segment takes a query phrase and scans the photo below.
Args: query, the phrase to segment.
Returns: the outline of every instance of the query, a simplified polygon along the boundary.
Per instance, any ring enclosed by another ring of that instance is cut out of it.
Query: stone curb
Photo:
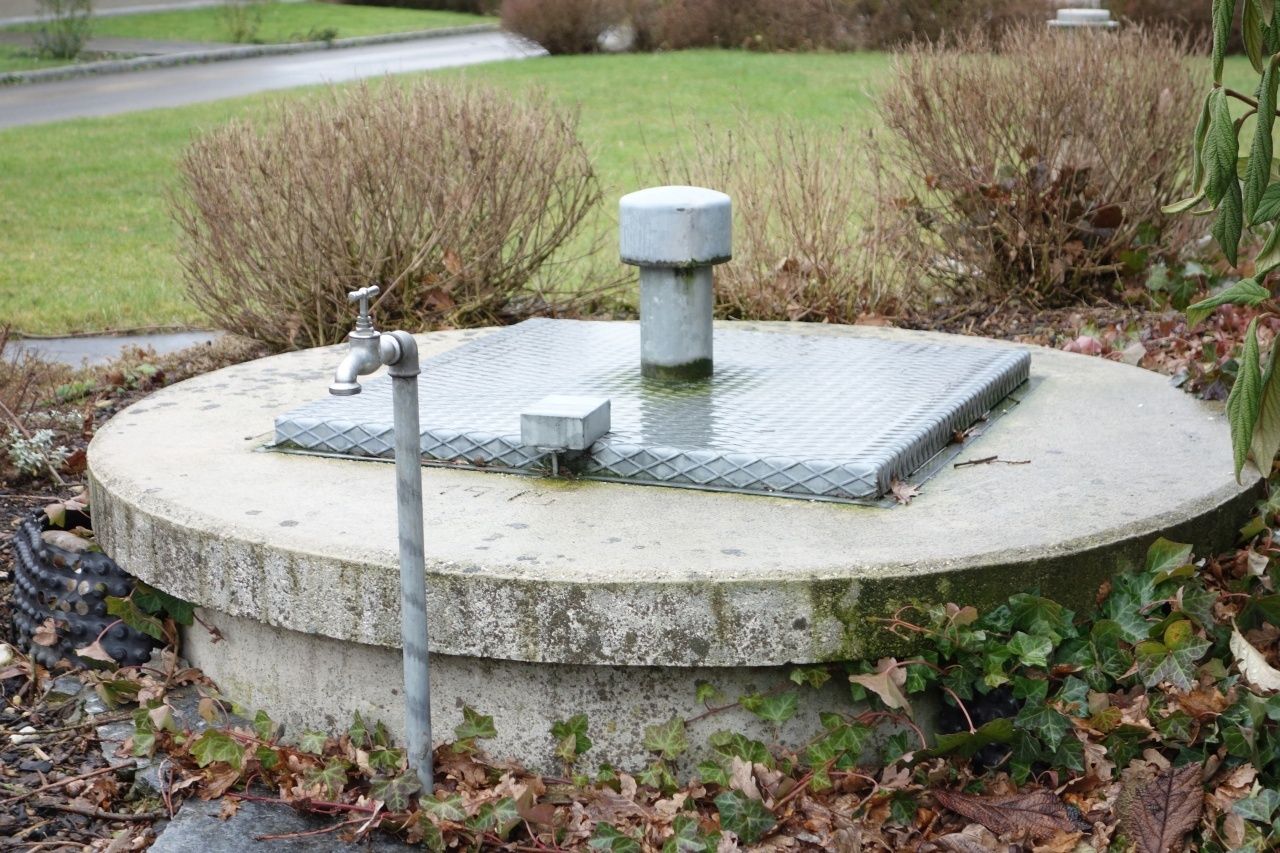
[[[208,63],[327,50],[344,49],[501,31],[498,24],[478,24],[399,33],[338,39],[328,42],[323,41],[265,45],[249,45],[222,49],[139,57],[131,59],[104,61],[24,72],[9,72],[0,74],[0,86],[49,82],[95,75],[108,74],[200,63]]]

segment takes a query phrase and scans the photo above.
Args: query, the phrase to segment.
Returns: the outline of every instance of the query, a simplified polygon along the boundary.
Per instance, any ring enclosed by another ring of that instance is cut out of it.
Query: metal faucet
[[[374,327],[369,314],[369,301],[381,293],[380,287],[375,284],[348,293],[348,301],[359,303],[359,313],[355,327],[348,335],[349,351],[336,370],[334,380],[329,387],[330,393],[337,396],[346,396],[360,393],[359,376],[370,374],[379,369],[384,362],[380,352],[380,334]]]
[[[343,397],[360,393],[359,376],[373,373],[385,364],[392,379],[401,599],[403,660],[408,764],[416,771],[426,796],[432,794],[433,784],[428,642],[421,458],[421,442],[418,397],[419,358],[416,340],[404,330],[379,334],[369,318],[369,299],[380,294],[380,287],[373,285],[350,292],[347,299],[360,305],[355,328],[348,336],[350,350],[337,368],[329,393]]]

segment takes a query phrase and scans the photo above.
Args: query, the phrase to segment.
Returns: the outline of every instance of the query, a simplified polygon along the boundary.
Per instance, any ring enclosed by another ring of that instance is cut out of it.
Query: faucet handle
[[[377,285],[371,285],[347,293],[349,302],[359,302],[359,312],[358,325],[362,326],[367,325],[372,326],[369,317],[369,301],[380,294],[382,289]]]

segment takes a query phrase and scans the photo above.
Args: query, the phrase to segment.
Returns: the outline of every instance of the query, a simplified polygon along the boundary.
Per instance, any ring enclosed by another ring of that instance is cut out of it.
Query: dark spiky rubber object
[[[148,635],[131,628],[107,613],[106,597],[128,597],[136,582],[103,552],[72,552],[43,541],[42,533],[49,528],[44,511],[36,511],[22,522],[12,541],[15,557],[14,608],[13,619],[19,642],[38,663],[51,668],[61,659],[77,667],[85,666],[74,650],[89,645],[102,634],[101,645],[111,657],[124,666],[146,663],[159,643]],[[58,626],[58,642],[50,647],[32,642],[33,633],[50,617]],[[89,518],[83,513],[68,510],[67,527],[89,527]]]

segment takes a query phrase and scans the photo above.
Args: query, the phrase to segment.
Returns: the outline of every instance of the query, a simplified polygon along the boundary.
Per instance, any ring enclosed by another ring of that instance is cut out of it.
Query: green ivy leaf
[[[562,761],[571,764],[575,762],[577,758],[586,752],[592,747],[593,743],[588,736],[588,717],[584,714],[578,714],[565,721],[557,721],[552,725],[551,732],[557,743],[556,754]]]
[[[131,628],[162,642],[165,640],[162,621],[142,611],[131,597],[107,597],[105,601],[108,614],[118,618]]]
[[[280,751],[276,749],[266,746],[258,746],[255,751],[255,757],[262,767],[267,770],[271,770],[280,765]]]
[[[368,762],[371,768],[389,773],[394,773],[400,770],[404,763],[404,754],[401,749],[391,748],[374,749],[369,753]]]
[[[348,736],[353,746],[359,749],[363,749],[367,745],[368,737],[368,729],[360,713],[357,711],[354,713],[352,725],[348,728]]]
[[[1280,805],[1280,791],[1269,788],[1263,788],[1255,795],[1233,804],[1232,811],[1248,820],[1269,824]]]
[[[1129,651],[1122,647],[1121,643],[1129,639],[1120,624],[1114,621],[1104,619],[1094,622],[1090,632],[1090,642],[1097,670],[1114,679],[1119,679],[1128,671],[1133,661],[1132,656]],[[1143,620],[1134,640],[1146,636],[1146,624]]]
[[[668,766],[664,760],[658,759],[636,775],[637,781],[641,784],[666,792],[674,791],[677,787],[676,781]]]
[[[825,666],[810,666],[808,667],[797,667],[792,670],[789,677],[792,682],[802,686],[806,684],[815,689],[821,688],[832,676]]]
[[[515,801],[510,797],[505,797],[495,802],[486,803],[479,808],[475,816],[468,822],[468,826],[474,830],[482,832],[492,832],[504,841],[514,827],[518,825],[521,821]]]
[[[706,784],[714,784],[724,787],[728,787],[730,783],[730,774],[728,768],[719,762],[711,760],[704,760],[697,765],[697,773],[702,782]]]
[[[322,767],[305,774],[304,781],[308,786],[320,785],[331,800],[335,798],[345,789],[347,782],[347,775],[350,765],[342,759],[332,758]]]
[[[206,729],[190,747],[190,751],[200,767],[204,767],[214,762],[223,762],[238,770],[242,769],[245,750],[243,746],[223,731],[218,729]]]
[[[979,727],[975,733],[963,732],[936,736],[934,747],[916,754],[929,758],[953,755],[965,759],[971,758],[981,750],[993,744],[1010,744],[1015,736],[1014,720],[1007,718],[1000,718],[988,722]]]
[[[497,733],[492,716],[480,714],[469,706],[463,705],[463,722],[454,728],[455,736],[459,741],[474,739],[488,739],[496,737]]]
[[[780,725],[793,717],[798,709],[798,694],[794,690],[781,693],[764,695],[755,695],[743,696],[740,701],[743,707],[760,719],[769,722]]]
[[[641,853],[641,845],[633,838],[620,832],[617,828],[606,822],[602,822],[596,825],[595,831],[588,842],[588,849],[595,850],[615,851],[615,853]]]
[[[1239,366],[1236,379],[1229,395],[1226,408],[1231,431],[1234,459],[1235,476],[1238,482],[1251,445],[1255,425],[1260,412],[1261,382],[1261,372],[1257,336],[1257,318],[1255,317],[1248,327],[1242,352],[1238,360]]]
[[[1034,734],[1051,750],[1056,750],[1071,727],[1069,719],[1046,703],[1027,703],[1015,718],[1014,724],[1018,728]]]
[[[156,740],[154,731],[150,731],[136,730],[132,737],[132,747],[131,754],[135,757],[148,757],[154,754],[156,746]]]
[[[172,617],[177,623],[188,627],[193,624],[195,605],[152,587],[141,581],[136,581],[131,597],[140,609],[149,614],[163,614]]]
[[[382,801],[390,812],[403,812],[408,810],[413,797],[421,790],[422,785],[415,771],[409,771],[395,776],[388,777],[384,776],[375,777],[370,783],[370,794],[374,799]]]
[[[724,830],[732,832],[745,844],[754,844],[775,826],[777,822],[775,816],[765,808],[761,802],[750,798],[739,791],[726,791],[717,796],[714,801],[720,816],[720,825]]]
[[[1009,598],[1009,606],[1013,619],[1013,626],[1029,634],[1046,636],[1056,643],[1065,638],[1075,636],[1075,631],[1072,625],[1073,613],[1056,602],[1040,596],[1021,592]]]
[[[707,704],[721,695],[719,689],[709,682],[699,679],[696,683],[696,692],[695,701],[700,704]]]
[[[425,812],[440,820],[455,822],[463,822],[466,818],[466,813],[463,804],[463,799],[461,795],[455,794],[442,799],[435,797],[426,797],[421,799],[419,803],[420,808]]]
[[[1041,635],[1033,636],[1019,630],[1009,641],[1008,648],[1024,666],[1048,668],[1048,659],[1053,650],[1053,643],[1048,637]]]
[[[1149,546],[1145,562],[1145,570],[1150,574],[1156,575],[1167,574],[1190,563],[1194,548],[1190,544],[1177,543],[1161,537]]]
[[[1209,642],[1193,635],[1176,634],[1170,642],[1167,630],[1166,642],[1150,641],[1139,643],[1135,649],[1139,675],[1147,687],[1154,687],[1163,682],[1168,682],[1182,692],[1188,690],[1194,685],[1196,663],[1212,647]],[[1185,620],[1179,624],[1190,626]]]
[[[326,733],[308,730],[303,732],[299,739],[298,750],[314,755],[322,755],[328,739]]]
[[[264,710],[258,710],[255,715],[252,725],[255,733],[261,741],[271,741],[276,731],[276,725],[270,718]]]
[[[430,818],[426,813],[420,813],[418,823],[422,836],[421,844],[431,853],[445,853],[446,849],[445,842],[442,831]]]
[[[1044,754],[1040,741],[1033,735],[1025,731],[1015,731],[1009,763],[1009,772],[1014,781],[1018,786],[1024,784],[1030,776],[1034,765],[1041,760]]]
[[[684,721],[678,717],[674,717],[666,722],[645,728],[643,743],[646,750],[657,753],[664,759],[676,759],[688,749],[688,744]]]
[[[710,736],[708,740],[713,749],[719,754],[726,757],[738,757],[744,761],[763,764],[771,768],[774,766],[774,760],[767,747],[759,741],[750,739],[738,732],[724,731],[717,731]]]
[[[697,816],[682,813],[674,818],[672,824],[673,835],[663,844],[663,853],[714,853],[718,846],[719,832],[711,836],[702,834]]]

